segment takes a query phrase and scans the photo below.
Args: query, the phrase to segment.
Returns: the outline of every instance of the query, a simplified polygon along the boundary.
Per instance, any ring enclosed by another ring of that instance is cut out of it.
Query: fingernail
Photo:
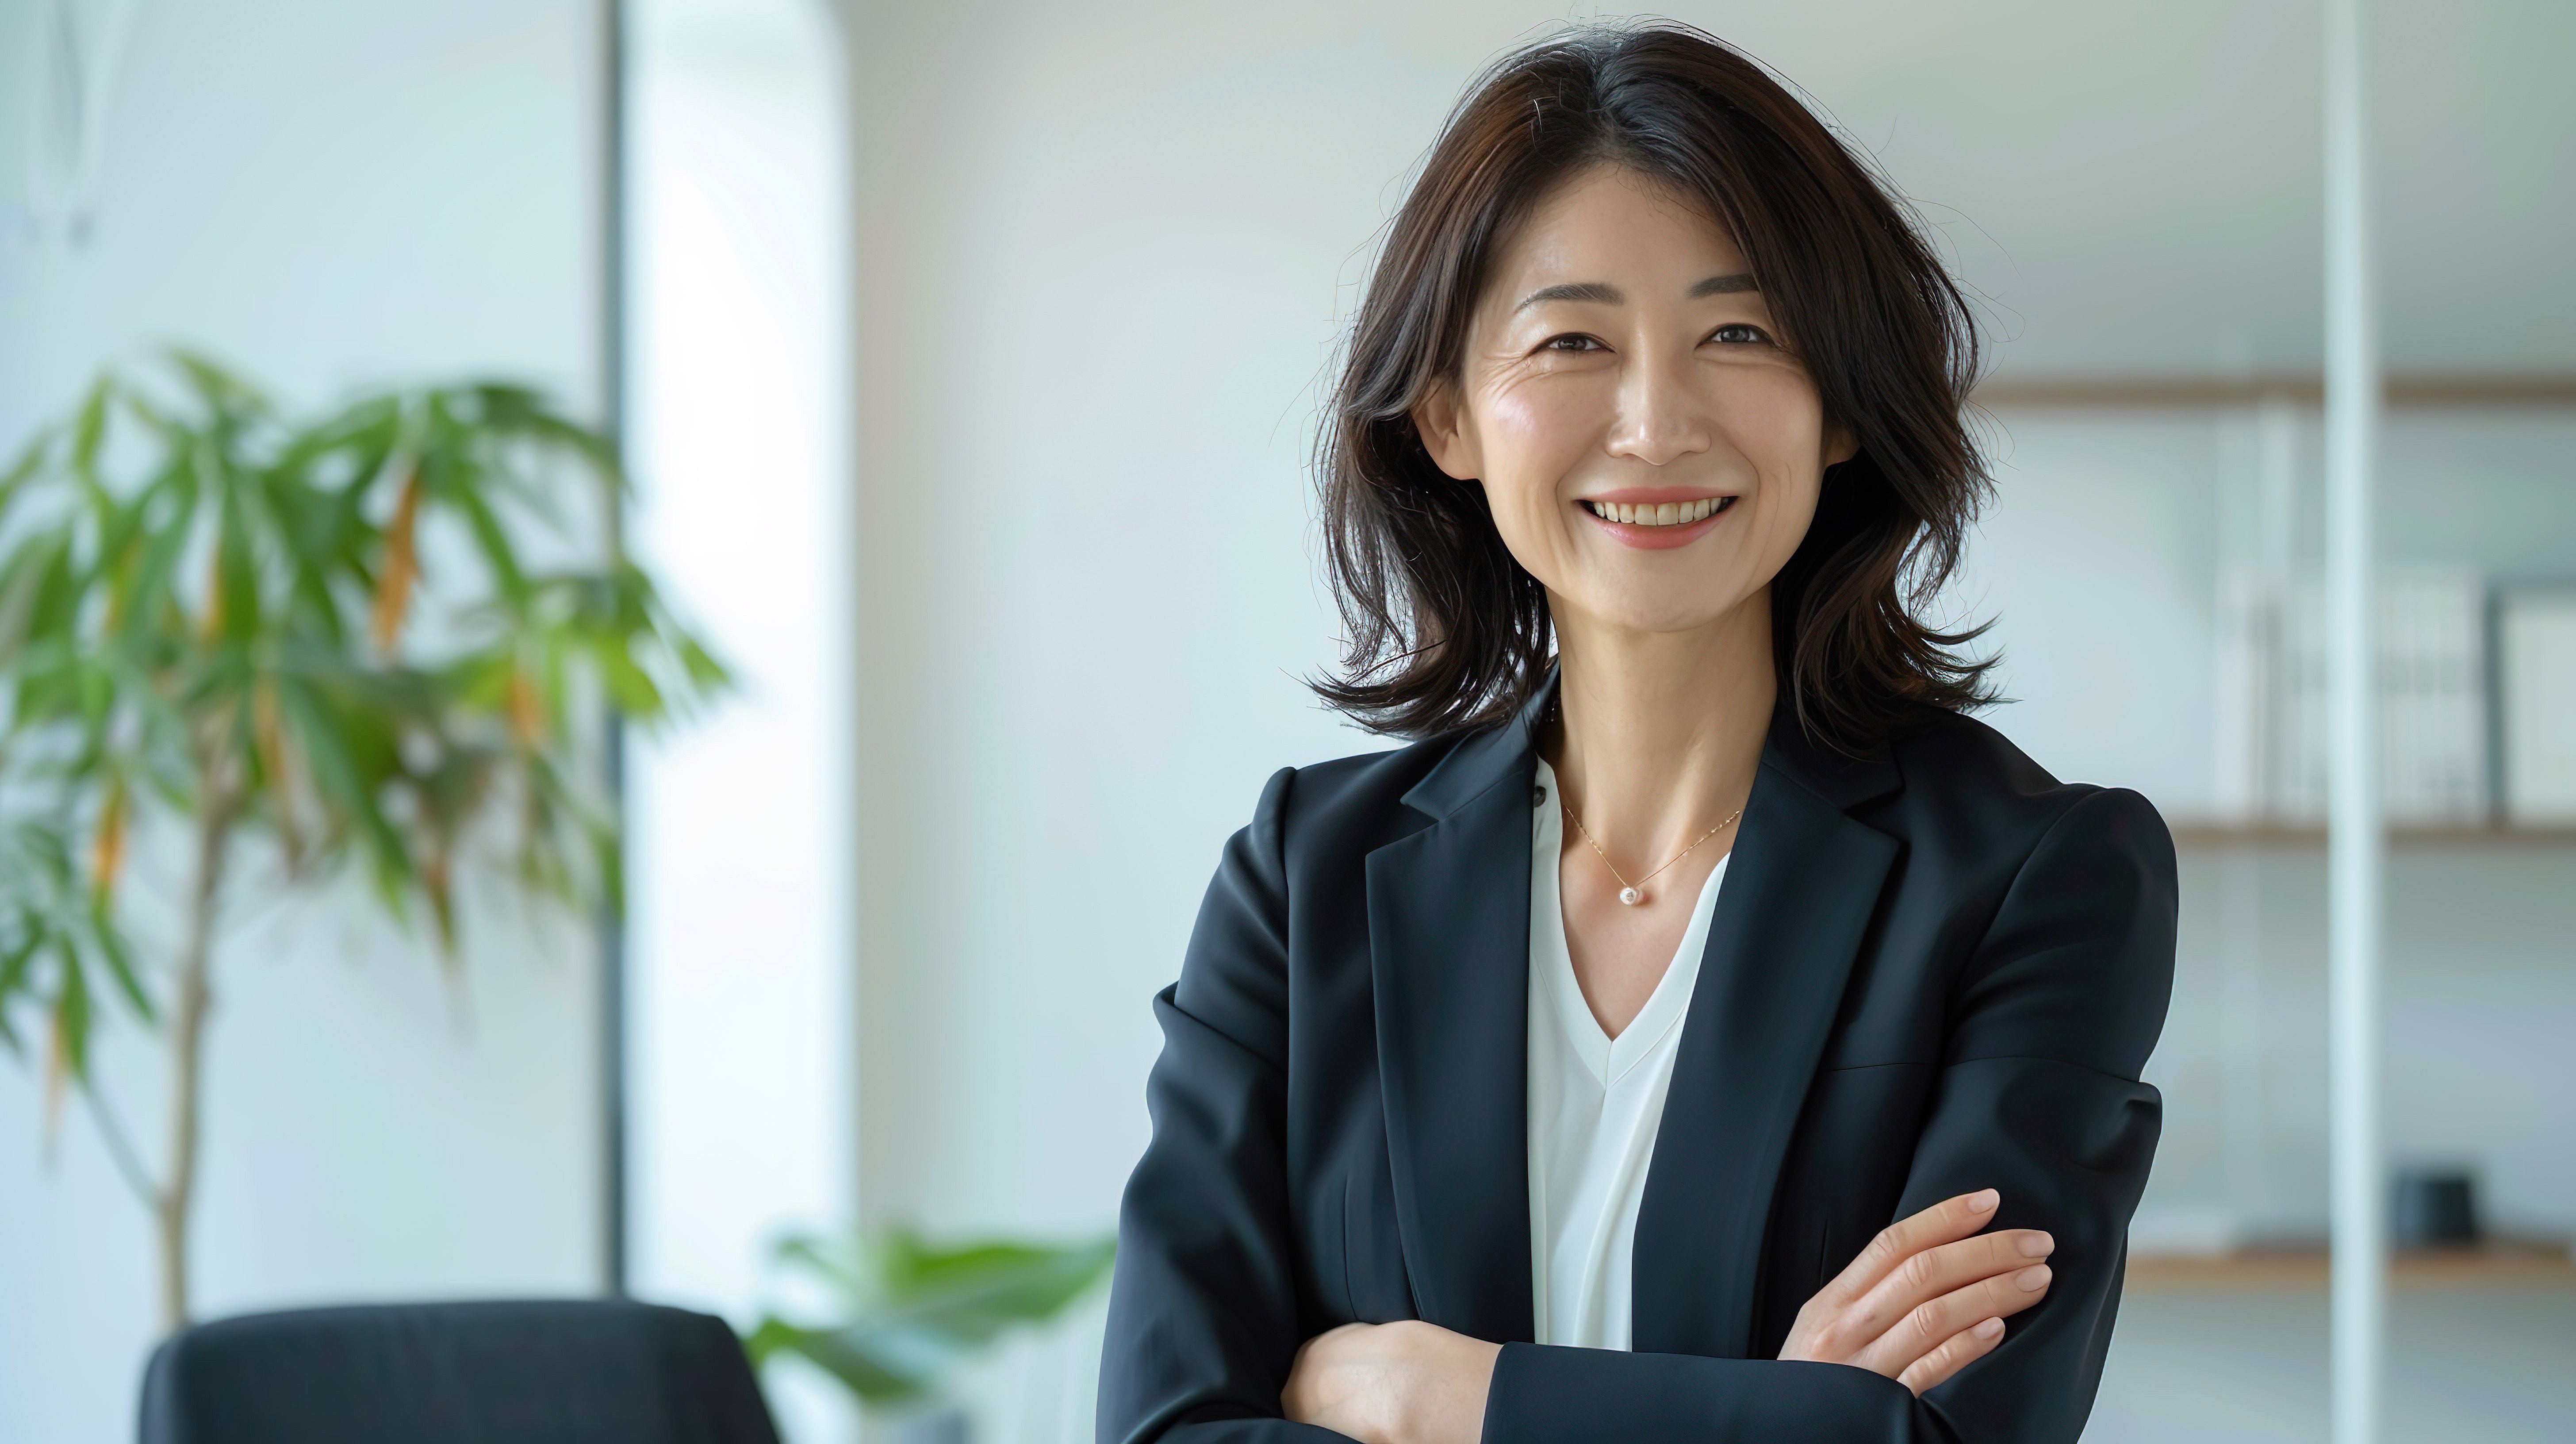
[[[1989,1318],[1974,1326],[1971,1332],[1981,1341],[1990,1341],[2002,1333],[2004,1325],[2000,1318]]]
[[[1984,1189],[1966,1196],[1966,1204],[1971,1212],[1982,1213],[1992,1211],[1999,1203],[1999,1193],[1993,1189]]]
[[[2016,1284],[2025,1291],[2036,1291],[2046,1286],[2051,1276],[2051,1271],[2046,1265],[2038,1265],[2024,1270],[2015,1277]]]
[[[2019,1251],[2026,1256],[2037,1257],[2046,1255],[2052,1252],[2054,1247],[2053,1237],[2044,1231],[2028,1233],[2019,1243]]]

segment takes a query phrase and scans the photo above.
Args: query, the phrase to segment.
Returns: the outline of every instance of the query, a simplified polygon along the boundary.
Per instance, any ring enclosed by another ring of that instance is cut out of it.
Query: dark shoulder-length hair
[[[1545,681],[1554,639],[1543,587],[1504,548],[1480,485],[1443,475],[1419,439],[1410,413],[1435,385],[1458,377],[1469,321],[1498,248],[1551,188],[1588,166],[1609,162],[1663,180],[1725,225],[1747,257],[1767,304],[1818,385],[1825,414],[1857,436],[1859,454],[1828,472],[1809,533],[1773,582],[1774,654],[1784,696],[1811,737],[1846,751],[1869,751],[1927,708],[1962,710],[1986,702],[1985,663],[1956,653],[1976,632],[1942,632],[1919,615],[1950,575],[1990,482],[1961,414],[1978,365],[1976,330],[1957,285],[1871,170],[1761,67],[1703,32],[1664,23],[1577,27],[1509,55],[1482,75],[1450,117],[1386,237],[1357,316],[1317,456],[1328,570],[1349,636],[1341,674],[1314,684],[1324,700],[1376,731],[1418,738],[1508,718]]]

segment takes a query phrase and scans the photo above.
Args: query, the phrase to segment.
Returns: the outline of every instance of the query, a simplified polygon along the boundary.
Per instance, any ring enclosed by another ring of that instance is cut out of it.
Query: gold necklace
[[[1623,905],[1636,906],[1644,902],[1643,885],[1678,862],[1692,850],[1739,819],[1743,813],[1742,807],[1687,846],[1665,863],[1632,883],[1620,874],[1598,842],[1589,833],[1580,820],[1563,801],[1560,787],[1560,806],[1568,819],[1622,885],[1618,898]]]

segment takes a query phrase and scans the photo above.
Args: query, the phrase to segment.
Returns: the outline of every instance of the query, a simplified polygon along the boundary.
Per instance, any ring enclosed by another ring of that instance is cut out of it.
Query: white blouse
[[[1533,826],[1528,990],[1528,1156],[1536,1342],[1625,1350],[1631,1346],[1632,1253],[1639,1208],[1674,1062],[1727,862],[1722,859],[1704,884],[1673,960],[1642,1010],[1617,1038],[1606,1037],[1582,995],[1567,947],[1558,878],[1563,823],[1553,768],[1539,760]]]

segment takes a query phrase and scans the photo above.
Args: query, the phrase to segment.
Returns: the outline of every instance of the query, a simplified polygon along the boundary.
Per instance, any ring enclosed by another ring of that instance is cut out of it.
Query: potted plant
[[[950,1371],[1013,1328],[1052,1320],[1097,1285],[1115,1258],[1114,1238],[1060,1246],[998,1239],[934,1246],[908,1228],[826,1242],[807,1234],[788,1237],[777,1246],[777,1264],[830,1315],[819,1322],[797,1323],[773,1313],[762,1318],[745,1342],[756,1367],[783,1356],[800,1357],[837,1379],[868,1407],[913,1410],[898,1427],[907,1444],[965,1444],[965,1416],[939,1392]]]
[[[253,387],[209,359],[177,353],[148,380],[111,372],[0,474],[0,1043],[42,1059],[51,1126],[68,1094],[87,1100],[126,1179],[155,1215],[162,1320],[173,1329],[189,1319],[188,1227],[199,1168],[205,1044],[223,913],[268,876],[312,883],[356,871],[382,909],[406,925],[425,920],[443,958],[455,961],[458,880],[474,858],[487,855],[520,891],[580,908],[620,905],[618,820],[596,764],[605,708],[648,725],[723,686],[725,673],[616,544],[613,518],[623,479],[611,444],[524,387],[485,383],[372,392],[309,421],[291,421]],[[104,999],[160,1026],[170,1059],[167,1151],[153,1168],[91,1085],[90,1042]],[[186,879],[168,957],[140,951],[120,922],[128,849],[146,828],[185,835]]]

